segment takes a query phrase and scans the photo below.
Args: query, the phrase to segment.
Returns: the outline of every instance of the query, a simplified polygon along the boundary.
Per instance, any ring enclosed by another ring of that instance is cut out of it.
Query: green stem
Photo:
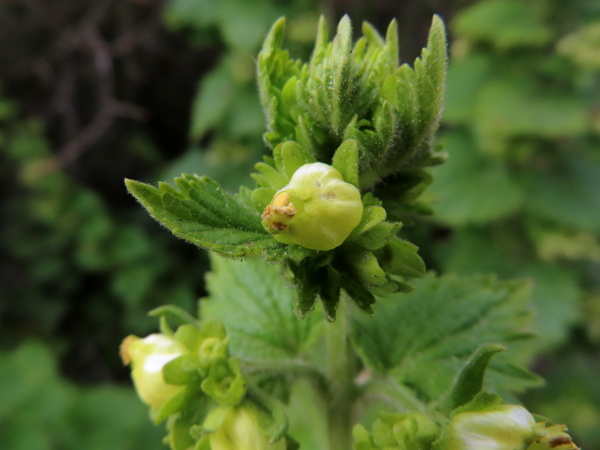
[[[335,322],[326,324],[327,366],[327,376],[329,384],[328,413],[329,422],[328,426],[329,442],[329,450],[350,450],[352,446],[352,408],[355,392],[353,381],[354,377],[354,365],[351,357],[348,339],[349,329],[349,311],[346,304],[345,299],[341,299],[337,311],[337,318]]]

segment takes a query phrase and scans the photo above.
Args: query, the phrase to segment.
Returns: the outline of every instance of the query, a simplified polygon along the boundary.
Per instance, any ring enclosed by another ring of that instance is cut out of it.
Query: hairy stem
[[[349,331],[349,311],[345,299],[341,299],[338,308],[336,322],[326,324],[327,366],[327,374],[329,385],[328,412],[329,424],[328,428],[329,438],[329,450],[348,450],[352,448],[352,439],[351,435],[352,425],[352,408],[355,392],[353,381],[355,369],[351,355],[348,339]]]

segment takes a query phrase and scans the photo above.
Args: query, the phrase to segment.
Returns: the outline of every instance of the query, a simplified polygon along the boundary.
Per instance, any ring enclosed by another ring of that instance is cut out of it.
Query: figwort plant
[[[152,216],[175,235],[212,252],[213,271],[207,275],[208,297],[200,301],[199,319],[169,305],[151,312],[160,318],[161,332],[142,339],[130,335],[120,348],[124,363],[132,365],[132,377],[141,399],[150,406],[153,420],[166,423],[169,445],[175,450],[312,449],[577,449],[563,427],[533,416],[523,406],[502,403],[501,397],[538,384],[540,379],[525,368],[532,355],[526,350],[529,339],[528,283],[499,281],[492,277],[461,277],[427,274],[417,247],[399,236],[402,225],[431,212],[421,196],[432,180],[427,168],[444,162],[446,156],[433,144],[443,104],[447,55],[444,22],[434,16],[426,47],[412,65],[400,64],[396,22],[391,23],[384,38],[365,22],[360,40],[353,42],[350,18],[343,17],[331,41],[324,18],[320,21],[313,55],[307,63],[292,58],[282,46],[285,20],[275,22],[258,57],[258,85],[268,124],[264,139],[272,154],[256,165],[256,189],[241,188],[234,197],[206,177],[184,174],[172,184],[160,183],[155,187],[127,179],[127,187]],[[519,350],[493,357],[506,349],[500,342]]]

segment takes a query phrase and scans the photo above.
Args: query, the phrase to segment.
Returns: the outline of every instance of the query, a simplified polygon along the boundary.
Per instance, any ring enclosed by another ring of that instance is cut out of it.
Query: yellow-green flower
[[[169,384],[164,381],[162,370],[165,364],[187,352],[186,346],[174,339],[162,334],[152,334],[143,339],[133,336],[128,336],[121,345],[121,357],[124,363],[132,366],[132,378],[139,397],[147,404],[158,409],[184,387]]]
[[[484,449],[507,450],[525,450],[534,438],[534,431],[535,419],[524,407],[516,405],[500,405],[493,410],[461,413],[454,416],[451,421],[452,431],[452,437],[446,446],[447,450],[479,450]]]
[[[256,418],[250,409],[244,406],[240,406],[233,409],[220,428],[210,435],[210,444],[212,450],[286,450],[286,444],[284,437],[271,445],[269,438],[260,427]]]
[[[262,217],[263,227],[279,241],[288,244],[297,244],[310,249],[319,250],[330,250],[342,244],[361,220],[363,209],[360,192],[355,186],[344,181],[340,172],[333,167],[323,163],[312,163],[301,166],[293,175],[288,185],[278,191],[271,202],[264,210]]]

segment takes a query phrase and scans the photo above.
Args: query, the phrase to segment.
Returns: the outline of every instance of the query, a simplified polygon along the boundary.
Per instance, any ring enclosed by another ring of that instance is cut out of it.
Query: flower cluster
[[[228,340],[224,327],[220,322],[211,322],[200,328],[195,324],[186,324],[179,327],[175,333],[152,334],[144,338],[129,336],[122,342],[121,355],[124,364],[131,365],[134,384],[140,398],[151,407],[152,416],[156,422],[167,421],[171,447],[176,450],[189,448],[221,450],[236,450],[241,448],[285,450],[286,446],[282,431],[286,426],[274,426],[275,419],[270,415],[259,395],[253,395],[249,393],[237,359],[229,355]]]
[[[374,423],[371,434],[365,428],[359,425],[354,428],[355,450],[477,450],[486,449],[509,450],[574,450],[578,448],[567,433],[564,425],[548,425],[543,422],[537,422],[531,413],[523,407],[518,405],[499,404],[479,411],[465,411],[454,414],[445,426],[439,424],[429,417],[420,413],[396,414],[381,413]]]

